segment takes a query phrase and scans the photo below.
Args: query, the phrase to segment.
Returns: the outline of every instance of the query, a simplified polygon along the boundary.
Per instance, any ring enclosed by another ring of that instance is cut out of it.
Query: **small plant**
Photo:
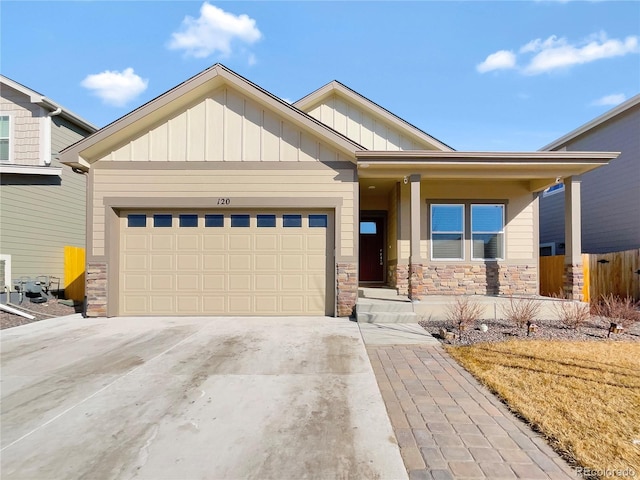
[[[515,299],[511,295],[509,304],[503,304],[501,307],[501,311],[505,318],[516,325],[517,327],[522,328],[526,325],[532,325],[540,310],[541,306],[540,302],[532,298],[523,298]]]
[[[462,296],[460,297],[456,297],[453,303],[447,306],[446,311],[447,320],[455,325],[460,333],[475,322],[483,313],[483,309],[482,305],[473,300],[472,297],[466,296]]]
[[[598,301],[591,303],[591,312],[595,315],[609,319],[613,323],[627,329],[640,320],[640,312],[638,304],[635,303],[632,298],[628,297],[623,298],[610,294],[605,296],[601,296]]]
[[[560,321],[566,326],[577,330],[590,319],[591,315],[590,308],[588,304],[581,302],[560,299],[554,303],[553,308]]]

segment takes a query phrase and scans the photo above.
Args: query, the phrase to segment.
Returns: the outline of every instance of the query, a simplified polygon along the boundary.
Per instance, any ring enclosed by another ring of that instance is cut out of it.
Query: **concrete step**
[[[417,323],[419,319],[414,312],[361,312],[357,311],[356,314],[357,323]]]
[[[359,312],[413,312],[413,306],[410,302],[373,299],[366,299],[360,298],[356,304],[356,310]]]

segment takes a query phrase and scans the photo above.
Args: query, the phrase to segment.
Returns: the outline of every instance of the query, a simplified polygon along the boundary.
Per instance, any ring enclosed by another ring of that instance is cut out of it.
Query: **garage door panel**
[[[125,254],[123,257],[123,262],[124,268],[128,271],[136,271],[134,270],[142,271],[146,271],[148,268],[148,259],[146,255],[133,253],[134,254]]]
[[[255,246],[257,251],[277,251],[278,245],[278,236],[276,235],[257,234],[256,237]]]
[[[147,234],[131,234],[126,237],[125,248],[129,251],[134,251],[136,250],[145,252],[148,250],[149,246],[148,242],[149,238]]]
[[[257,213],[250,213],[248,227],[245,219],[232,225],[230,212],[210,215],[216,219],[205,223],[205,213],[200,213],[197,226],[181,226],[177,219],[181,212],[172,213],[174,221],[171,227],[155,227],[150,219],[155,213],[148,212],[146,228],[127,227],[125,214],[121,221],[120,299],[119,306],[121,315],[258,315],[297,314],[322,315],[332,311],[334,305],[326,306],[327,290],[331,288],[334,273],[326,256],[333,252],[332,241],[328,242],[329,229],[309,227],[308,212],[295,212],[293,216],[299,216],[301,223],[289,221],[284,227],[282,213],[267,212],[258,224]],[[272,220],[275,214],[275,227]]]
[[[200,270],[200,254],[178,254],[176,261],[178,270]]]
[[[169,315],[175,312],[174,303],[174,297],[165,295],[150,295],[150,312],[154,314],[160,314]]]
[[[151,290],[158,291],[173,291],[175,287],[174,282],[174,275],[170,274],[152,274],[150,277]],[[146,290],[146,287],[138,287],[138,289]]]
[[[226,244],[226,240],[227,236],[223,234],[211,234],[205,233],[203,236],[203,249],[205,252],[212,251],[224,251],[227,249]]]
[[[150,238],[150,251],[172,251],[175,249],[174,236],[173,234],[159,234],[154,231]]]
[[[163,255],[156,254],[152,254],[151,257],[150,267],[151,271],[164,270],[174,270],[174,254],[161,254]]]
[[[200,236],[195,234],[189,235],[181,234],[177,236],[177,241],[178,249],[182,251],[183,250],[190,250],[199,251],[201,250],[200,243]]]
[[[203,254],[203,267],[205,271],[227,271],[227,266],[226,261],[227,255],[223,254]]]
[[[183,292],[187,291],[188,292],[201,291],[200,280],[200,274],[178,274],[176,277],[176,289]]]
[[[234,241],[229,242],[228,249],[231,251],[248,251],[252,250],[252,234],[238,234],[234,233],[232,236]],[[241,228],[240,226],[236,228]]]

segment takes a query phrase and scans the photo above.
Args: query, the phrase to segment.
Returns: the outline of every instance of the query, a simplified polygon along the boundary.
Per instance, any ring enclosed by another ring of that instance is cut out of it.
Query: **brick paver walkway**
[[[376,346],[368,345],[367,350],[400,447],[400,451],[411,480],[433,480],[482,478],[495,479],[573,479],[578,478],[570,467],[537,435],[526,425],[515,417],[490,393],[452,359],[440,345],[410,345]]]

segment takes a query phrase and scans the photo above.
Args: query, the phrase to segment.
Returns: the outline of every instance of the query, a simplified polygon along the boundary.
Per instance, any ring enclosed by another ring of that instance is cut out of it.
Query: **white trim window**
[[[543,191],[543,198],[562,192],[564,192],[565,187],[563,183],[558,183],[549,187]]]
[[[462,204],[432,204],[430,217],[431,221],[431,256],[432,260],[464,260],[464,214],[465,206]]]
[[[7,163],[11,161],[11,117],[8,115],[2,115],[0,118],[0,162],[5,162]]]
[[[472,251],[472,260],[493,260],[504,259],[504,243],[505,209],[503,204],[471,204],[471,229]]]

